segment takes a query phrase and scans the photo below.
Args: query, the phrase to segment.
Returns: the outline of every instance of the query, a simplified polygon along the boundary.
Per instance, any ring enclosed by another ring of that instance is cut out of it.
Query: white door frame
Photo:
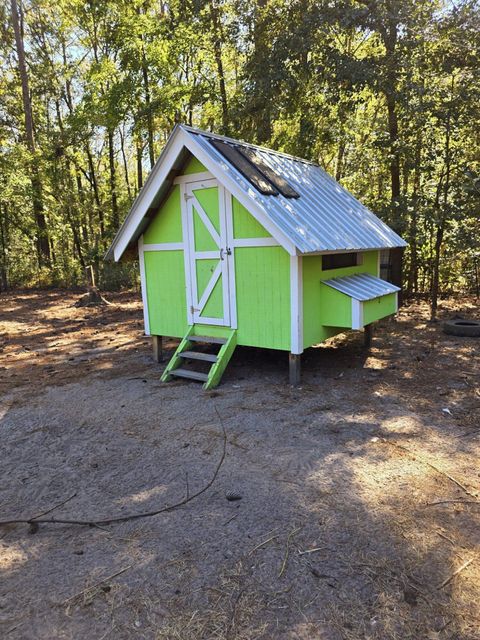
[[[226,204],[226,191],[215,179],[199,179],[192,176],[193,179],[181,183],[182,219],[184,238],[185,269],[187,293],[187,314],[189,324],[208,324],[236,328],[235,287],[233,260],[232,226],[229,222]],[[213,187],[218,187],[220,232],[217,231],[195,195],[195,190]],[[195,251],[193,215],[193,206],[197,212],[207,230],[218,248],[212,251]],[[203,317],[201,313],[220,277],[222,278],[223,307],[223,318]],[[213,259],[218,257],[219,261],[199,301],[197,286],[196,261],[204,259]]]

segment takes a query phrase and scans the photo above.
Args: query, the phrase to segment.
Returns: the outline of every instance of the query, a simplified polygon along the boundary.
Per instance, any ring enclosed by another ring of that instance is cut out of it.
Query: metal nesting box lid
[[[328,280],[322,281],[322,283],[331,287],[359,301],[365,301],[369,300],[392,293],[400,291],[400,288],[368,273],[362,273],[349,276],[338,277]]]

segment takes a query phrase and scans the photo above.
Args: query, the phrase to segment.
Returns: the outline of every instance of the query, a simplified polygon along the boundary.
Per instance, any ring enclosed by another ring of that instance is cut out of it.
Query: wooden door
[[[230,326],[229,265],[232,254],[228,241],[229,236],[225,211],[224,192],[215,180],[205,180],[186,184],[185,191],[188,246],[188,257],[191,307],[190,311],[194,323]]]

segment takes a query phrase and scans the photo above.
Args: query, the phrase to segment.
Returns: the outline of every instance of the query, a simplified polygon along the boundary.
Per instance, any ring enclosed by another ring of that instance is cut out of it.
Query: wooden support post
[[[162,360],[162,336],[154,335],[152,337],[153,357],[155,362],[161,362]]]
[[[296,386],[300,385],[301,373],[301,355],[297,354],[289,353],[289,381],[291,385]]]
[[[366,324],[364,328],[364,345],[366,348],[370,348],[372,344],[373,332],[373,324]]]

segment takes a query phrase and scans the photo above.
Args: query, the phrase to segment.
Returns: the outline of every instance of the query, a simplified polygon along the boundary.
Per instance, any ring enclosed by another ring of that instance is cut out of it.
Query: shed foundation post
[[[373,324],[369,324],[364,326],[364,345],[366,348],[370,348],[372,344],[373,332]]]
[[[289,353],[289,381],[291,385],[296,386],[300,385],[301,375],[301,355],[297,354]]]
[[[153,358],[155,362],[161,362],[162,360],[162,336],[154,335],[152,336]]]

